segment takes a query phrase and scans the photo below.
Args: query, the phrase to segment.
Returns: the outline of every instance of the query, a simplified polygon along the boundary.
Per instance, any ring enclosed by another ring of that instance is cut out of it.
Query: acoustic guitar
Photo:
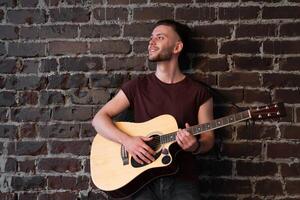
[[[90,159],[91,174],[92,180],[97,187],[113,198],[119,199],[126,198],[132,195],[148,183],[157,177],[175,174],[178,170],[175,160],[177,154],[180,149],[175,147],[176,139],[176,135],[178,128],[176,121],[174,117],[166,114],[142,123],[122,122],[116,122],[115,125],[124,132],[132,136],[151,136],[152,140],[146,143],[155,151],[155,160],[151,163],[140,164],[136,162],[126,150],[124,146],[109,140],[99,134],[96,135],[92,143]],[[187,130],[192,134],[197,135],[204,132],[220,128],[232,124],[246,120],[251,119],[257,120],[282,117],[286,114],[283,102],[275,104],[250,109],[214,120],[210,122],[189,127]]]

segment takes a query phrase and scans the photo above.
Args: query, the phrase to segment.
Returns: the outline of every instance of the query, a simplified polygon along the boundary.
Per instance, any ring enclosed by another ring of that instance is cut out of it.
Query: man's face
[[[179,41],[179,37],[175,31],[174,32],[173,28],[165,25],[158,25],[153,31],[149,42],[148,49],[148,58],[149,60],[154,62],[167,61],[171,59],[174,54],[174,50],[176,45]]]

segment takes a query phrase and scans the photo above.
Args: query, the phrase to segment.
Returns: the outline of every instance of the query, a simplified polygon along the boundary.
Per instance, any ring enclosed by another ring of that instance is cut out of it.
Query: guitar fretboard
[[[201,124],[189,127],[186,130],[194,135],[197,135],[202,133],[205,132],[223,127],[228,125],[233,124],[237,122],[246,120],[251,118],[249,110],[247,110],[241,112],[224,117],[214,120],[208,123]],[[177,132],[173,132],[163,135],[159,136],[160,138],[160,144],[163,144],[171,142],[176,140],[176,136]]]

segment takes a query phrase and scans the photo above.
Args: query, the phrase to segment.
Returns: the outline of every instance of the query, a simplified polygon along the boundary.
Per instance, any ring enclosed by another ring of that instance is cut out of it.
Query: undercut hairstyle
[[[157,22],[156,23],[154,28],[158,26],[163,25],[171,27],[178,35],[183,44],[183,48],[179,55],[178,61],[180,69],[183,70],[188,69],[190,64],[190,60],[188,56],[188,52],[190,47],[190,38],[191,30],[188,26],[171,19],[165,19]]]

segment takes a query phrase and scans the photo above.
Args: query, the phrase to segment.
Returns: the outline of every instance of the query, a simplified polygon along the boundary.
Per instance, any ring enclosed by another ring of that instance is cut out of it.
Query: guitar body
[[[149,164],[140,165],[129,155],[126,152],[124,148],[119,144],[111,141],[103,137],[99,134],[97,134],[92,143],[90,160],[91,176],[94,183],[97,187],[104,191],[110,196],[114,198],[124,198],[130,196],[139,189],[152,180],[160,176],[172,174],[176,173],[178,169],[174,161],[173,157],[179,149],[174,146],[171,142],[157,147],[156,150],[155,161]],[[118,128],[124,132],[132,136],[152,136],[165,134],[177,131],[178,127],[175,119],[170,115],[162,115],[153,119],[143,123],[120,122],[114,123]]]

